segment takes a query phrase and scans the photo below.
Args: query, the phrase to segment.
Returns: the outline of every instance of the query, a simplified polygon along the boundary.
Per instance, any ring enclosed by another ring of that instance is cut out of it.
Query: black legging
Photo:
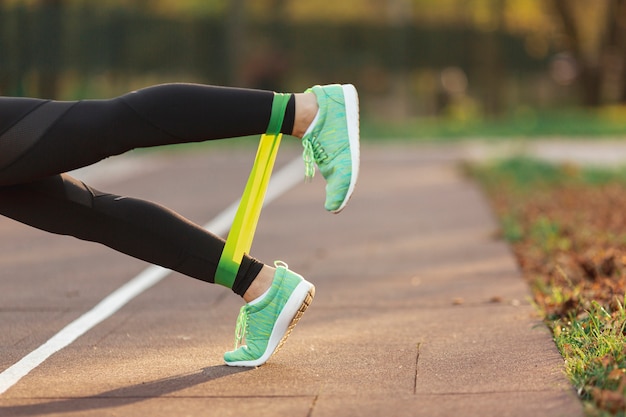
[[[273,99],[273,92],[187,84],[167,84],[147,88],[112,99],[63,102],[26,98],[0,97],[0,214],[45,231],[101,243],[121,252],[207,282],[214,282],[214,276],[224,245],[224,240],[168,209],[155,203],[101,192],[69,176],[64,172],[89,165],[105,158],[137,148],[261,134],[267,130]],[[232,288],[235,293],[243,295],[264,265],[252,257],[245,256]],[[291,135],[295,114],[295,100],[292,94],[281,131]]]

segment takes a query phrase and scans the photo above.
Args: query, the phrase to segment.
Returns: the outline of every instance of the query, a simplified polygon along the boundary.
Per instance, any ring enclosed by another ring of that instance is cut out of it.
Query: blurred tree
[[[4,94],[22,96],[25,89],[25,80],[29,67],[29,56],[31,51],[30,40],[33,36],[33,21],[25,5],[19,4],[11,8],[11,0],[6,0],[3,6],[2,15],[3,20],[0,29],[3,39],[3,50],[0,59],[0,70],[3,79],[6,84],[0,93]]]
[[[596,0],[592,8],[585,0],[552,0],[553,7],[561,23],[566,42],[566,47],[575,59],[578,67],[578,78],[581,90],[583,104],[587,106],[597,106],[616,99],[622,102],[626,101],[626,86],[624,82],[626,59],[626,0]]]
[[[626,66],[626,0],[595,0],[592,8],[587,0],[347,0],[329,2],[325,0],[90,0],[0,0],[0,51],[3,47],[5,62],[0,61],[0,89],[21,93],[21,84],[26,86],[25,93],[51,97],[58,96],[59,75],[63,77],[65,87],[76,80],[76,73],[86,73],[85,78],[112,73],[120,77],[119,84],[132,77],[194,77],[211,82],[279,89],[287,82],[298,85],[312,78],[323,81],[342,79],[360,82],[384,100],[399,107],[393,114],[412,114],[414,109],[421,109],[418,95],[432,94],[446,69],[460,70],[467,86],[467,96],[482,106],[484,113],[493,115],[514,108],[516,99],[538,96],[570,100],[575,88],[550,81],[548,70],[563,68],[569,71],[567,80],[580,86],[582,101],[589,106],[612,101],[626,101],[624,70]],[[548,66],[549,59],[566,56],[562,67]],[[419,87],[426,79],[434,86],[429,89]],[[287,72],[287,65],[296,70]]]
[[[475,66],[478,70],[477,78],[480,78],[480,83],[483,87],[480,92],[485,115],[496,116],[503,112],[503,97],[505,77],[505,71],[500,42],[499,32],[504,30],[504,0],[489,0],[484,3],[478,18],[482,33],[476,40],[479,44],[475,46],[474,50],[476,51],[474,55],[476,60]]]
[[[284,87],[283,82],[286,76],[289,65],[289,51],[292,46],[292,38],[289,33],[289,19],[286,15],[286,6],[289,0],[267,0],[269,3],[259,2],[250,3],[250,16],[268,15],[263,17],[261,24],[256,25],[255,32],[251,33],[248,40],[248,48],[242,61],[244,77],[244,86],[258,88],[278,91]]]
[[[42,98],[46,98],[53,99],[58,98],[59,88],[59,76],[61,71],[63,23],[63,14],[64,0],[45,0],[41,6],[40,21],[36,27],[38,34],[37,41],[42,43],[44,47],[39,48],[41,54],[36,57],[38,64],[38,88],[37,95]]]
[[[243,77],[243,68],[242,63],[246,48],[246,0],[230,0],[227,11],[226,24],[226,35],[227,70],[228,84],[236,86],[242,86],[244,82]]]
[[[4,94],[8,91],[9,83],[9,75],[6,69],[6,65],[3,65],[2,60],[7,60],[6,54],[5,35],[4,37],[2,31],[5,27],[4,22],[6,11],[5,7],[6,7],[5,0],[0,0],[0,66],[0,95]]]
[[[626,104],[626,0],[617,0],[614,3],[610,12],[613,16],[609,30],[609,42],[612,46],[612,57],[614,81],[616,84],[621,83],[618,100]]]

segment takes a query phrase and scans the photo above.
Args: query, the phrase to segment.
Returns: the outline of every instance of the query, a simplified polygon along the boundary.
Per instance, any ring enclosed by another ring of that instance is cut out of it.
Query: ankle
[[[299,138],[302,138],[317,114],[319,108],[315,94],[311,92],[303,93],[294,94],[295,98],[295,117],[292,135]]]
[[[262,295],[271,287],[274,277],[275,272],[275,268],[271,267],[267,265],[264,265],[260,273],[259,273],[243,296],[243,299],[248,303],[256,299]]]

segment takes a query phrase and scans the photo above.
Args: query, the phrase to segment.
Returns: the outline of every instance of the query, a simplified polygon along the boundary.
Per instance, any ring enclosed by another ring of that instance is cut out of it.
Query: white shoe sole
[[[359,103],[358,94],[355,87],[350,84],[342,85],[346,109],[347,128],[348,132],[350,150],[351,154],[352,168],[350,183],[347,194],[339,207],[331,212],[336,214],[340,212],[344,209],[353,193],[359,175],[360,157],[360,142],[359,119]]]
[[[284,307],[276,321],[268,342],[265,352],[261,357],[255,360],[247,361],[225,362],[228,366],[245,367],[257,367],[263,365],[275,353],[280,349],[304,313],[311,303],[315,293],[315,287],[310,283],[303,279],[294,290]]]

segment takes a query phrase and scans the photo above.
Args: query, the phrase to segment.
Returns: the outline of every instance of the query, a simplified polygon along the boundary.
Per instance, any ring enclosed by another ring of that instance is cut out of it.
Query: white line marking
[[[66,347],[78,338],[112,315],[137,296],[157,283],[169,274],[170,270],[156,266],[150,266],[140,274],[105,298],[100,303],[64,328],[46,342],[0,374],[0,396],[53,354]],[[303,176],[299,175],[303,170],[301,158],[297,158],[272,176],[265,199],[264,206],[280,196],[298,183],[303,181]],[[223,235],[227,233],[234,218],[239,202],[235,202],[203,227],[216,234]]]

